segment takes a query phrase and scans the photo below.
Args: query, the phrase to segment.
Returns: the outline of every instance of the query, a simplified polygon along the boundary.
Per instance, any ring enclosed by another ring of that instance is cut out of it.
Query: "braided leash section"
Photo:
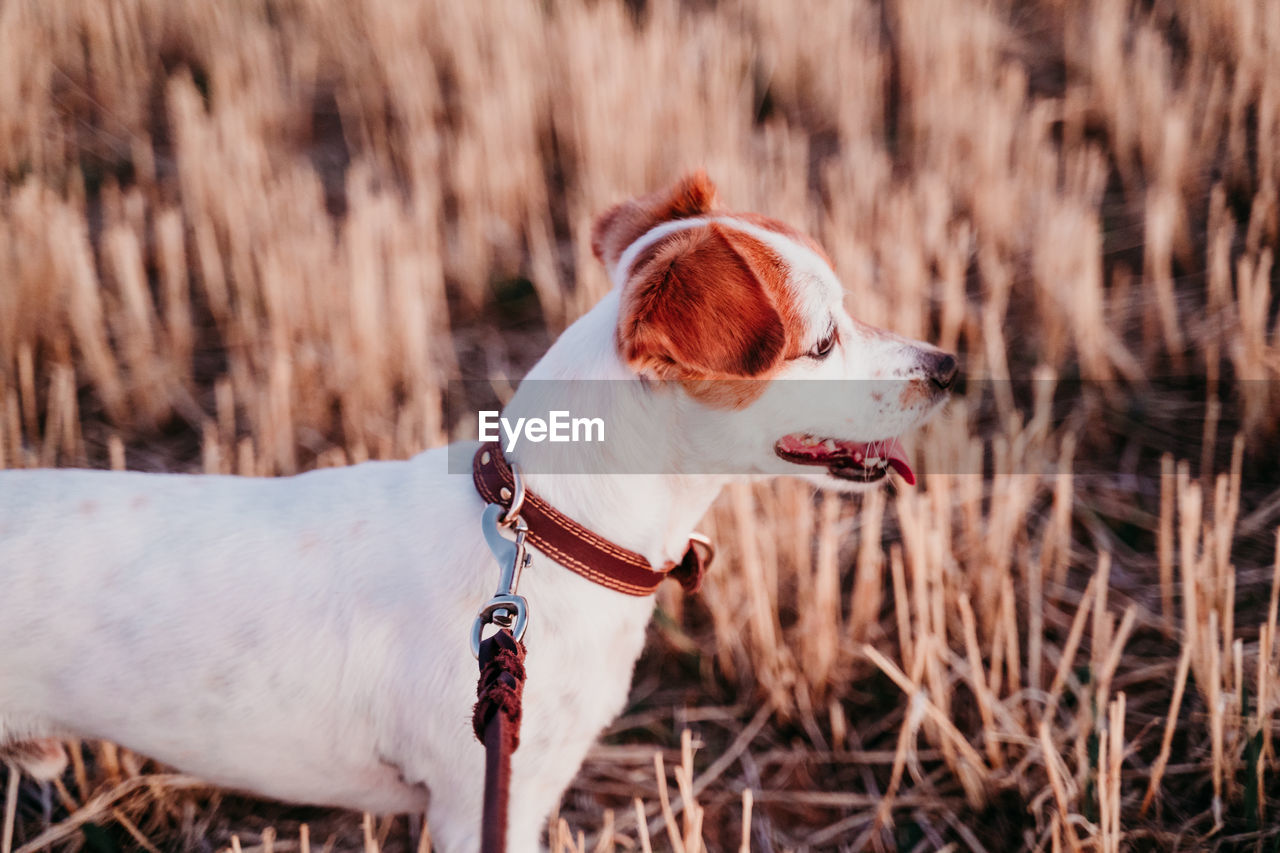
[[[521,703],[523,687],[526,675],[524,665],[526,651],[523,643],[517,642],[509,631],[502,629],[480,643],[480,673],[477,689],[477,699],[473,714],[473,728],[478,740],[485,742],[487,728],[497,714],[502,714],[509,724],[504,729],[507,750],[514,751],[519,742],[519,730],[522,713]]]
[[[525,677],[524,660],[526,647],[515,639],[510,630],[504,628],[480,642],[479,652],[480,674],[477,689],[478,698],[473,715],[473,726],[477,737],[486,749],[480,853],[506,853],[510,790],[511,754],[518,747],[522,693]]]

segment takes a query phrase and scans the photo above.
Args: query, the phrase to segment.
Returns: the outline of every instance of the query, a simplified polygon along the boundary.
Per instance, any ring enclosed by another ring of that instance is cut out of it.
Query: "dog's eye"
[[[825,359],[833,349],[837,340],[837,335],[836,331],[833,327],[823,339],[816,344],[807,354],[810,357],[819,360]]]

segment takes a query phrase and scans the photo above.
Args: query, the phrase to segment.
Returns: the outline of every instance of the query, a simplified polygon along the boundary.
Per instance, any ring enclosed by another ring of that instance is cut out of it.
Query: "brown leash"
[[[523,663],[526,647],[515,640],[510,630],[503,628],[481,642],[479,658],[481,672],[478,687],[478,700],[474,709],[473,726],[477,737],[485,746],[485,780],[481,834],[481,850],[485,853],[505,853],[509,802],[510,765],[511,755],[518,746],[521,715],[521,697],[525,675]]]
[[[481,845],[481,853],[506,853],[511,754],[518,747],[522,692],[525,679],[523,637],[528,621],[528,602],[517,591],[521,572],[529,560],[525,544],[531,544],[568,569],[610,589],[637,597],[652,594],[667,576],[679,581],[687,592],[696,592],[715,553],[708,539],[694,533],[681,561],[655,569],[643,556],[604,539],[556,510],[535,494],[526,491],[522,478],[506,461],[498,443],[483,444],[473,459],[473,483],[487,504],[481,521],[486,540],[502,571],[497,593],[481,610],[472,628],[471,647],[481,666],[472,724],[477,738],[484,744],[486,753]],[[484,627],[491,624],[499,630],[484,639]],[[503,530],[514,534],[514,540],[501,535]]]

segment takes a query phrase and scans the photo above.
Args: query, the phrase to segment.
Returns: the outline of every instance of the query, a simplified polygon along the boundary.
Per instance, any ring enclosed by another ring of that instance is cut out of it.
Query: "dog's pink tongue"
[[[887,456],[889,465],[905,480],[908,485],[916,484],[916,478],[907,460],[904,448],[897,438],[887,440],[881,451]]]

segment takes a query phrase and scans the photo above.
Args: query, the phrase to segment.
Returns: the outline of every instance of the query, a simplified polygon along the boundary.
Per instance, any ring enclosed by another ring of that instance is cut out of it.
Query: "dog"
[[[478,849],[485,760],[469,725],[478,672],[466,640],[478,610],[494,592],[498,573],[478,526],[484,504],[469,478],[448,473],[446,447],[402,461],[373,462],[276,479],[75,470],[0,471],[0,746],[29,773],[46,780],[66,767],[59,737],[107,739],[214,784],[280,800],[386,813],[425,812],[435,846],[446,853]],[[660,565],[679,561],[695,525],[733,477],[803,476],[822,489],[872,489],[893,471],[911,483],[915,479],[898,439],[941,407],[958,372],[954,356],[855,321],[843,307],[842,287],[824,251],[803,233],[764,216],[723,211],[706,174],[696,172],[668,189],[618,204],[596,220],[592,250],[610,272],[614,288],[560,336],[526,378],[556,380],[562,409],[575,410],[580,380],[613,379],[628,413],[606,442],[583,451],[595,474],[557,477],[538,464],[550,444],[522,441],[509,455],[524,471],[528,489],[589,530]],[[508,849],[538,850],[543,826],[598,734],[623,708],[655,598],[619,594],[560,566],[535,548],[520,587],[532,610],[521,741],[512,761]],[[610,476],[607,464],[654,435],[666,435],[662,470]],[[797,396],[784,393],[814,379],[839,380],[848,393]],[[523,383],[502,412],[513,418],[537,413]]]

